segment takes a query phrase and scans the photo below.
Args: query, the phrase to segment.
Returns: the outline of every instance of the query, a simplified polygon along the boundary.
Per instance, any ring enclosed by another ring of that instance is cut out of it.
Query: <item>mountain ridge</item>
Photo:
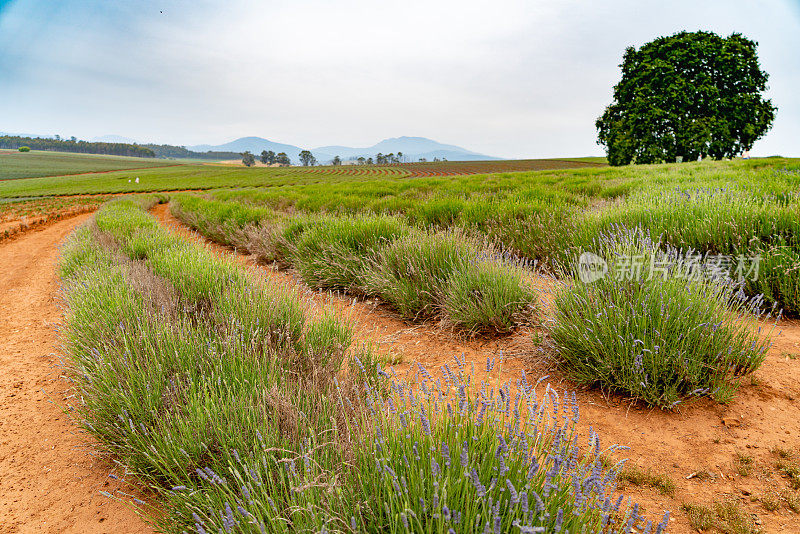
[[[385,154],[402,152],[406,161],[416,161],[420,158],[431,160],[435,158],[445,158],[452,161],[481,160],[493,160],[498,158],[479,153],[454,145],[448,145],[423,137],[402,136],[383,140],[371,146],[362,148],[333,145],[325,146],[309,149],[320,163],[327,163],[337,155],[344,160],[362,157],[373,157],[379,153]],[[187,146],[188,149],[196,152],[221,151],[241,152],[248,150],[257,155],[264,150],[271,150],[276,153],[285,152],[296,164],[299,159],[299,154],[302,149],[298,146],[280,143],[256,136],[249,136],[236,139],[227,143],[216,145],[207,144]]]

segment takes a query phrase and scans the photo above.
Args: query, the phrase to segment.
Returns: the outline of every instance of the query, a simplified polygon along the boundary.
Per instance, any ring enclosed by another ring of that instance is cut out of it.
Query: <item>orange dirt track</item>
[[[126,500],[118,490],[130,493],[123,483],[108,476],[113,473],[121,475],[121,470],[94,450],[93,443],[63,408],[74,401],[59,358],[59,340],[55,329],[62,320],[63,312],[59,304],[59,283],[56,267],[60,244],[76,226],[90,217],[84,213],[26,233],[11,241],[0,243],[0,397],[0,533],[145,533],[153,531],[137,516],[130,504],[101,495],[101,490]]]

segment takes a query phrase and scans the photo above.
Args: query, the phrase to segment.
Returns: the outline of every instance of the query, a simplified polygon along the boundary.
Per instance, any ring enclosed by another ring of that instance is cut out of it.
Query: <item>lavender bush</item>
[[[597,251],[611,263],[611,270],[604,278],[590,282],[581,282],[576,269],[558,291],[555,300],[555,315],[549,322],[549,330],[565,371],[573,379],[582,384],[592,384],[622,392],[661,408],[675,408],[684,397],[708,395],[720,401],[729,401],[738,384],[739,378],[756,370],[763,361],[769,344],[769,331],[753,331],[752,320],[764,326],[771,320],[770,314],[763,311],[761,298],[747,298],[738,285],[721,280],[683,277],[678,269],[681,254],[675,249],[662,250],[662,245],[639,228],[631,230],[619,226],[616,232],[602,235],[597,241]],[[630,258],[636,258],[643,265],[671,265],[668,270],[651,275],[645,269],[638,275],[615,276],[614,268]]]
[[[475,383],[475,372],[455,357],[453,365],[442,367],[443,379],[435,379],[421,366],[410,382],[393,381],[390,397],[373,396],[371,406],[375,431],[372,441],[362,452],[360,476],[374,503],[370,512],[375,515],[362,526],[365,532],[504,532],[628,532],[641,529],[649,532],[654,526],[639,515],[637,506],[622,506],[623,497],[615,494],[615,469],[605,470],[599,456],[602,452],[597,434],[589,431],[587,448],[580,447],[577,431],[578,411],[574,393],[560,395],[547,385],[537,394],[537,384],[529,384],[523,374],[514,387],[507,383],[497,388]],[[665,531],[667,515],[654,531]],[[487,371],[494,363],[487,361]]]

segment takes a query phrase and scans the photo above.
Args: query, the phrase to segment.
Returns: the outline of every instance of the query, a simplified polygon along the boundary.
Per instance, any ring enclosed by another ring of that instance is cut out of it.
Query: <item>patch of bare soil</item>
[[[777,456],[775,448],[792,451],[800,459],[800,321],[782,321],[765,362],[727,406],[705,399],[689,402],[673,413],[649,408],[620,397],[578,387],[561,377],[544,345],[540,328],[524,328],[508,336],[489,339],[468,339],[433,324],[412,324],[402,320],[388,308],[373,301],[311,291],[290,272],[279,272],[267,267],[257,266],[251,257],[210,242],[192,231],[171,215],[166,204],[154,207],[153,213],[165,226],[189,239],[204,243],[220,255],[235,255],[240,262],[266,278],[295,287],[304,292],[319,306],[334,310],[353,320],[358,339],[377,343],[381,350],[403,359],[394,368],[400,374],[417,361],[433,372],[445,364],[454,365],[453,356],[464,357],[478,369],[485,367],[486,358],[504,358],[502,379],[518,378],[524,369],[530,383],[547,374],[553,387],[569,391],[576,390],[581,412],[581,429],[584,433],[590,427],[597,431],[605,445],[619,444],[631,447],[623,456],[643,471],[667,476],[675,485],[674,495],[665,495],[652,487],[629,485],[623,492],[645,507],[645,513],[657,522],[666,510],[671,510],[670,533],[694,532],[680,505],[688,503],[712,507],[713,503],[734,501],[762,532],[800,533],[800,515],[789,510],[784,502],[777,510],[768,510],[763,501],[777,494],[800,496],[776,468]],[[543,277],[538,283],[541,302],[550,302],[552,283]],[[749,464],[739,458],[749,458]]]
[[[17,237],[31,230],[41,228],[60,220],[66,219],[78,215],[95,211],[99,207],[89,205],[85,206],[75,206],[58,212],[30,217],[13,218],[9,220],[4,220],[0,221],[0,243]]]
[[[58,357],[59,341],[55,329],[64,317],[58,303],[59,283],[56,271],[59,245],[74,228],[89,217],[85,214],[56,222],[38,231],[25,233],[13,241],[0,243],[0,422],[0,533],[34,532],[111,533],[144,533],[152,531],[123,500],[130,501],[129,489],[119,480],[108,475],[122,473],[106,459],[99,457],[89,436],[82,432],[63,407],[75,401]],[[104,497],[100,491],[108,492],[121,500]]]

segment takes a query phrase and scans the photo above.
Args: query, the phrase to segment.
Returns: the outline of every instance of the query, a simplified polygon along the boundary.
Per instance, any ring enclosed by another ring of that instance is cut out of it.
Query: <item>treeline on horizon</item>
[[[35,150],[80,153],[87,154],[110,155],[149,158],[177,158],[200,159],[233,159],[241,157],[241,153],[233,152],[193,152],[182,146],[147,144],[143,145],[128,143],[93,142],[75,139],[74,137],[69,139],[14,136],[0,136],[0,149],[18,149],[23,146]]]
[[[178,158],[201,159],[237,159],[243,156],[238,152],[213,151],[203,152],[197,152],[189,150],[183,146],[148,144],[140,145],[154,151],[155,157],[162,158]]]
[[[67,152],[135,157],[156,157],[155,152],[151,149],[140,145],[124,143],[92,142],[80,140],[73,138],[67,140],[51,138],[35,138],[15,136],[0,136],[0,148],[11,149],[18,149],[24,146],[34,150]]]

